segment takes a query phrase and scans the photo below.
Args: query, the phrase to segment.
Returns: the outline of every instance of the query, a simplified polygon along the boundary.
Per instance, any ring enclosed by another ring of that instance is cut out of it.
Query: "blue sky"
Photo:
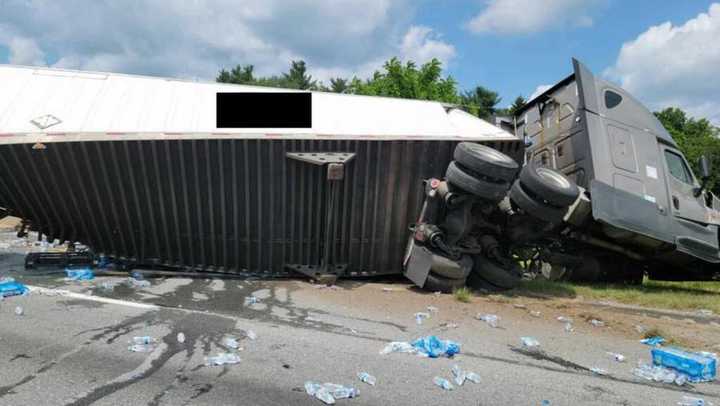
[[[677,1],[615,0],[236,0],[138,0],[130,3],[86,0],[0,0],[0,62],[212,80],[220,67],[252,63],[260,74],[276,74],[286,69],[291,59],[306,59],[314,76],[325,81],[334,76],[368,76],[392,55],[421,62],[437,56],[465,90],[479,84],[500,92],[505,106],[518,95],[529,96],[541,85],[551,84],[571,72],[570,58],[576,56],[597,73],[622,85],[654,109],[675,105],[720,124],[720,82],[716,70],[720,63],[720,3],[696,0]]]

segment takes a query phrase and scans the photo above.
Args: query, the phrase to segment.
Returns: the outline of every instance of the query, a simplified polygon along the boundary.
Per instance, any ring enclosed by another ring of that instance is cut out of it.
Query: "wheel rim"
[[[540,177],[555,184],[557,186],[562,189],[570,189],[571,185],[569,181],[562,175],[554,171],[543,168],[537,168],[537,172]]]

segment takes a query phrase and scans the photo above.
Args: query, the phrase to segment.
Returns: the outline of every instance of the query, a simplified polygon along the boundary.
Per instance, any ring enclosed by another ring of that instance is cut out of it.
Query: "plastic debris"
[[[150,344],[131,344],[128,348],[129,351],[134,352],[150,352],[154,350],[154,345]]]
[[[499,316],[492,314],[477,314],[476,317],[477,319],[485,322],[490,326],[494,328],[498,327]]]
[[[619,362],[623,362],[627,359],[626,358],[623,354],[610,352],[605,352],[609,355],[616,361]]]
[[[225,347],[233,349],[237,349],[240,347],[239,343],[235,338],[231,337],[225,337],[222,342]]]
[[[219,366],[227,364],[235,364],[241,361],[240,357],[236,354],[232,353],[219,353],[213,357],[205,357],[205,364],[208,366]]]
[[[663,338],[659,336],[653,336],[655,337],[651,337],[640,340],[641,343],[652,346],[659,346],[665,342],[666,340]]]
[[[521,337],[520,339],[523,346],[524,347],[528,349],[538,349],[540,346],[540,342],[536,339],[532,337]]]
[[[25,295],[29,293],[29,290],[24,284],[13,281],[8,282],[0,283],[0,298],[3,298],[13,296]]]
[[[419,313],[415,313],[414,317],[415,317],[417,326],[418,325],[421,325],[425,319],[429,318],[430,316],[430,314],[422,312],[417,312]]]
[[[150,282],[146,280],[142,280],[131,277],[130,276],[127,280],[129,286],[136,288],[144,288],[149,287],[151,286]]]
[[[361,372],[356,375],[359,379],[359,380],[372,386],[376,385],[376,378],[368,373],[366,372]]]
[[[558,318],[557,316],[557,321],[564,323],[572,323],[573,321],[572,319],[564,316],[559,316]]]
[[[8,283],[11,282],[15,282],[15,279],[12,277],[4,277],[0,278],[0,284]]]
[[[447,323],[443,323],[440,327],[444,329],[454,329],[459,327],[459,325],[455,323],[449,322],[445,322]]]
[[[393,288],[385,287],[383,287],[382,290],[384,292],[393,292],[394,290]]]
[[[433,306],[427,306],[427,308],[426,308],[429,313],[434,314],[439,312],[439,309],[437,307]]]
[[[249,306],[258,303],[258,298],[254,296],[249,296],[244,298],[244,305],[247,306]]]
[[[528,307],[524,304],[513,304],[513,307],[521,309],[525,309]]]
[[[653,362],[656,365],[672,369],[688,376],[688,380],[692,382],[707,382],[715,379],[716,375],[717,362],[716,358],[699,353],[687,351],[674,347],[664,347],[662,348],[653,348],[651,351]]]
[[[715,313],[711,310],[707,309],[699,309],[698,311],[697,309],[697,314],[701,316],[708,317],[715,315],[713,314]]]
[[[380,352],[381,355],[384,355],[395,352],[406,353],[414,353],[418,350],[411,344],[407,342],[391,342],[385,346]]]
[[[466,380],[470,381],[474,383],[480,383],[481,378],[480,377],[477,373],[473,372],[467,372],[466,375]]]
[[[348,387],[341,385],[330,383],[319,384],[318,382],[308,381],[305,384],[305,389],[307,394],[320,400],[327,404],[334,404],[336,399],[340,399],[357,397],[359,395],[359,391],[352,387]]]
[[[449,340],[442,340],[435,336],[427,336],[415,340],[412,344],[417,350],[419,354],[434,358],[441,356],[451,357],[460,352],[460,344]]]
[[[597,375],[601,375],[603,376],[608,375],[608,371],[607,370],[596,367],[592,367],[594,368],[590,368],[590,371]]]
[[[677,405],[682,406],[712,406],[713,404],[714,403],[708,402],[706,402],[703,398],[688,396],[685,395],[678,403],[677,401]]]
[[[536,317],[537,318],[541,317],[541,312],[539,311],[530,311],[529,313],[532,317]]]
[[[451,369],[451,371],[454,377],[454,381],[457,386],[462,386],[466,379],[467,379],[467,375],[465,371],[464,371],[457,365],[453,365]]]
[[[72,269],[66,268],[65,270],[66,276],[66,280],[72,281],[76,281],[91,280],[95,278],[93,271],[89,268]]]
[[[689,380],[686,374],[676,372],[671,369],[656,365],[646,364],[641,363],[632,371],[634,375],[650,381],[660,382],[682,386]]]
[[[22,306],[16,306],[15,311],[16,316],[23,316],[24,314],[24,310]]]
[[[603,321],[595,319],[592,319],[588,322],[592,325],[596,327],[601,327],[605,326],[605,323]]]
[[[542,400],[541,402],[541,406],[550,406],[551,402],[548,400]]]
[[[449,391],[454,389],[453,385],[446,379],[441,377],[435,376],[433,379],[433,383],[438,386],[445,390]]]
[[[642,334],[646,332],[647,330],[647,328],[645,326],[641,325],[634,325],[635,330],[639,333]]]
[[[135,336],[131,341],[131,343],[136,344],[153,344],[157,342],[157,340],[150,336]]]
[[[138,271],[133,271],[131,272],[131,276],[133,279],[140,280],[144,280],[144,277],[142,273]]]
[[[184,334],[184,333],[181,332],[177,334],[177,339],[178,343],[184,343],[186,338]]]
[[[574,330],[572,323],[565,323],[565,327],[564,328],[565,332],[571,333],[575,331]]]
[[[442,294],[442,292],[440,291],[435,291],[433,294],[437,297],[441,296]]]
[[[246,333],[246,337],[250,339],[251,340],[256,340],[257,338],[257,334],[252,330],[248,330]]]

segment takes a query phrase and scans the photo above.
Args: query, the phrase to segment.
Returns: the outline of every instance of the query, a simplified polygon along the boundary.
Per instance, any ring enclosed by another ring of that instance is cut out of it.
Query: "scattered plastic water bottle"
[[[596,327],[604,327],[605,325],[605,323],[603,321],[595,319],[592,319],[588,322],[592,325]]]
[[[134,279],[139,280],[143,280],[144,278],[143,274],[141,272],[137,271],[132,271],[131,273],[131,277]]]
[[[236,349],[240,348],[239,347],[239,343],[235,338],[231,337],[225,337],[223,341],[223,345],[229,348]]]
[[[209,366],[219,366],[227,364],[235,364],[241,361],[240,357],[236,354],[232,353],[219,353],[213,357],[205,357],[205,364]]]
[[[530,311],[529,313],[532,317],[536,317],[537,318],[541,317],[541,312],[539,311]]]
[[[450,369],[454,377],[454,381],[457,386],[462,386],[466,379],[467,379],[467,375],[465,371],[464,371],[457,365],[452,365],[454,366]]]
[[[485,322],[490,326],[493,328],[497,328],[498,326],[499,317],[497,315],[491,314],[480,314],[476,315],[477,319]]]
[[[437,307],[433,306],[427,306],[427,311],[432,314],[440,312],[439,311],[439,309]]]
[[[418,325],[421,325],[423,322],[423,320],[429,318],[430,316],[428,313],[420,312],[416,313],[415,313],[414,317],[415,317],[417,326]]]
[[[132,287],[139,288],[143,288],[150,287],[151,285],[149,281],[145,280],[141,280],[134,278],[131,277],[127,279],[128,284]]]
[[[251,340],[256,340],[257,338],[257,334],[252,330],[248,330],[246,334],[247,338],[249,338]]]
[[[615,353],[611,352],[607,352],[607,354],[611,356],[615,361],[620,362],[624,362],[626,358],[623,354]]]
[[[467,372],[466,375],[466,380],[468,380],[474,383],[480,383],[481,378],[480,377],[479,375],[474,372]]]
[[[521,337],[520,339],[523,346],[524,347],[528,349],[539,349],[540,345],[539,341],[536,339],[532,337]]]
[[[687,396],[683,396],[682,400],[680,400],[677,404],[677,405],[682,406],[709,406],[713,404],[709,402],[705,402],[703,398]]]
[[[24,314],[24,310],[22,306],[16,306],[15,311],[16,316],[23,316]]]
[[[566,323],[564,328],[565,332],[571,333],[575,331],[574,330],[572,323],[568,323],[570,322]]]
[[[322,388],[322,387],[319,383],[311,381],[306,381],[304,385],[307,394],[311,396],[314,396],[316,392]]]
[[[314,394],[314,398],[315,397],[323,402],[327,404],[333,404],[335,403],[335,399],[333,395],[326,389],[324,387],[320,387]]]
[[[133,344],[128,347],[128,351],[135,352],[149,352],[153,351],[154,347],[152,344]]]
[[[601,375],[603,376],[608,375],[608,371],[607,370],[595,367],[594,367],[590,369],[590,371],[597,375]]]
[[[407,342],[391,342],[386,345],[380,352],[381,355],[384,355],[395,352],[406,353],[413,353],[417,351],[414,346]]]
[[[15,282],[15,279],[12,277],[4,277],[0,278],[0,284],[4,283],[8,283]]]
[[[564,323],[572,323],[572,319],[564,316],[559,316],[558,318],[557,316],[557,321]]]
[[[433,379],[433,383],[438,386],[445,390],[449,391],[454,389],[453,385],[446,379],[441,377],[435,376]]]
[[[355,388],[338,385],[338,387],[331,391],[329,391],[335,399],[340,399],[353,398],[359,396],[359,391]]]
[[[541,402],[541,406],[550,406],[550,404],[551,404],[549,400],[542,400]]]
[[[149,336],[134,336],[131,342],[134,344],[144,345],[145,344],[152,344],[156,342],[156,341],[153,337]]]
[[[254,296],[249,296],[244,298],[244,305],[247,306],[249,306],[258,303],[258,298]]]
[[[184,343],[186,338],[184,334],[184,333],[181,332],[177,334],[177,339],[178,343]]]
[[[368,373],[366,372],[361,372],[357,374],[359,380],[372,386],[376,385],[376,378]]]

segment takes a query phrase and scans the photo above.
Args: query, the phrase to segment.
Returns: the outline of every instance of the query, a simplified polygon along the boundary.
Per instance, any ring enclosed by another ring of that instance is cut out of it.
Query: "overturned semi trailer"
[[[487,144],[521,160],[523,147],[520,139],[468,114],[441,103],[314,92],[297,92],[278,89],[112,74],[0,65],[0,205],[48,238],[79,242],[128,266],[166,266],[180,269],[273,275],[284,275],[295,271],[350,276],[400,273],[408,230],[419,210],[423,195],[423,179],[443,176],[456,144],[462,140]]]

